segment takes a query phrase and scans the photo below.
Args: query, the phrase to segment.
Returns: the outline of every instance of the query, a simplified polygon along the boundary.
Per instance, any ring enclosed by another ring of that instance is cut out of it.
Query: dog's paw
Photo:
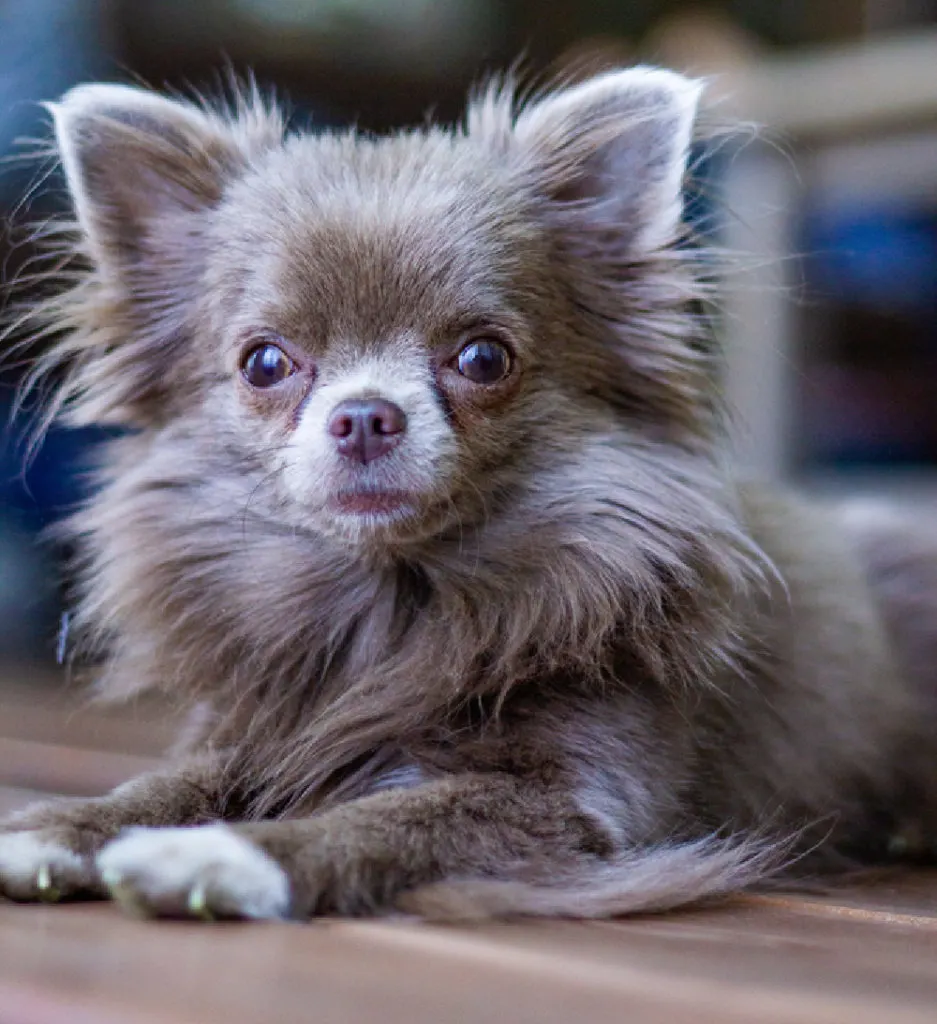
[[[276,919],[288,916],[290,901],[289,880],[280,866],[263,850],[222,824],[187,828],[131,829],[109,844],[97,856],[97,866],[101,877],[114,899],[134,914],[205,919],[224,918]]]
[[[38,830],[0,832],[0,894],[16,901],[52,901],[80,894],[94,894],[99,886],[92,863],[55,838],[54,832]]]

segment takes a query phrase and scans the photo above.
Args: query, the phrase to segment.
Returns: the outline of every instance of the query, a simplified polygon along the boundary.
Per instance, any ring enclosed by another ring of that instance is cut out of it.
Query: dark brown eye
[[[242,364],[242,372],[248,383],[254,388],[269,388],[279,383],[291,375],[295,368],[291,359],[277,346],[271,343],[266,343],[257,346],[248,353]]]
[[[498,341],[488,338],[475,340],[467,344],[460,352],[457,359],[457,367],[460,374],[475,384],[486,385],[495,384],[507,376],[511,369],[511,356],[506,347]]]

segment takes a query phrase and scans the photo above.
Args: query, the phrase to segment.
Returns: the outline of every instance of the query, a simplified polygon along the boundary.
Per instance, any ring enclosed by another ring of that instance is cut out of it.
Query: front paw
[[[216,918],[277,919],[287,917],[290,909],[290,886],[286,873],[267,853],[223,824],[187,828],[131,829],[109,844],[97,856],[97,866],[101,877],[114,899],[130,912],[137,914],[210,920]]]
[[[0,894],[16,901],[42,901],[51,902],[80,895],[89,896],[100,895],[100,885],[93,863],[70,848],[53,829],[10,831],[0,833]]]

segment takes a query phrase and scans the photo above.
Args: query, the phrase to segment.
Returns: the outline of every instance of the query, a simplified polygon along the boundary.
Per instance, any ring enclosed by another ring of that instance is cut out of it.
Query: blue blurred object
[[[854,304],[906,310],[933,307],[937,302],[937,214],[930,210],[891,204],[878,206],[843,204],[813,210],[805,220],[805,243],[814,284],[823,292]]]
[[[808,468],[861,473],[870,467],[932,469],[937,460],[937,422],[934,402],[937,370],[937,196],[934,202],[889,199],[859,202],[852,199],[808,206],[801,226],[808,290],[819,312],[820,333],[808,333],[804,353],[804,388],[800,397],[804,463]]]
[[[96,446],[108,436],[107,431],[90,429],[78,430],[56,429],[51,430],[36,453],[28,461],[22,445],[8,442],[0,452],[0,509],[15,520],[20,528],[35,534],[42,531],[76,508],[87,493],[89,471],[93,464]]]
[[[87,491],[88,473],[96,447],[105,435],[93,430],[57,430],[51,431],[34,458],[27,463],[21,446],[11,443],[10,437],[0,451],[0,660],[28,660],[40,654],[51,657],[54,644],[54,625],[59,613],[59,558],[42,536],[46,529],[78,506]]]
[[[103,55],[106,49],[106,0],[32,0],[28,3],[0,0],[0,155],[15,152],[15,144],[18,138],[44,136],[43,124],[48,119],[39,102],[58,96],[78,81],[96,77],[105,70]],[[4,167],[0,179],[0,200],[19,201],[23,188],[35,172],[35,168],[13,162]]]
[[[0,443],[0,660],[25,659],[42,652],[51,657],[57,613],[57,558],[40,540],[41,531],[77,504],[81,497],[83,467],[89,465],[98,436],[95,432],[52,431],[31,465],[25,467],[23,451],[14,443],[15,430],[5,432]],[[56,97],[77,82],[108,73],[108,0],[32,0],[28,3],[0,0],[0,157],[30,154],[30,140],[48,136],[47,117],[39,102]],[[16,211],[20,219],[46,216],[57,197],[45,191],[24,208],[20,205],[41,171],[35,162],[14,160],[0,164],[0,216]],[[7,423],[11,392],[0,392],[0,417]],[[16,149],[19,139],[27,140],[24,149]]]

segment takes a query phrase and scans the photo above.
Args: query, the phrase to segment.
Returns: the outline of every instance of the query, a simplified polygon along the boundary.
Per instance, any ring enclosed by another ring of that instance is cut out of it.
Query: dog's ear
[[[555,93],[525,108],[517,118],[514,135],[531,164],[537,190],[562,206],[573,229],[613,237],[635,255],[648,252],[671,243],[679,229],[682,212],[682,188],[701,89],[700,84],[670,71],[638,67],[609,73]]]
[[[90,84],[73,88],[59,102],[49,105],[53,117],[56,140],[76,214],[90,255],[101,273],[117,272],[147,255],[147,250],[171,244],[174,231],[177,244],[186,245],[186,216],[217,204],[228,181],[260,145],[276,143],[283,134],[278,117],[264,115],[259,105],[243,107],[242,116],[229,121],[189,103],[167,98],[145,90],[117,85]]]
[[[146,426],[161,421],[174,401],[178,407],[194,400],[195,381],[187,357],[195,301],[199,295],[210,241],[208,216],[252,159],[283,141],[283,123],[278,111],[265,105],[254,87],[241,91],[229,112],[223,114],[141,89],[114,85],[79,85],[50,107],[56,140],[77,222],[79,252],[91,261],[93,288],[79,287],[50,306],[51,313],[73,329],[37,363],[34,381],[61,365],[70,367],[46,420],[62,407],[73,424],[112,423]]]

